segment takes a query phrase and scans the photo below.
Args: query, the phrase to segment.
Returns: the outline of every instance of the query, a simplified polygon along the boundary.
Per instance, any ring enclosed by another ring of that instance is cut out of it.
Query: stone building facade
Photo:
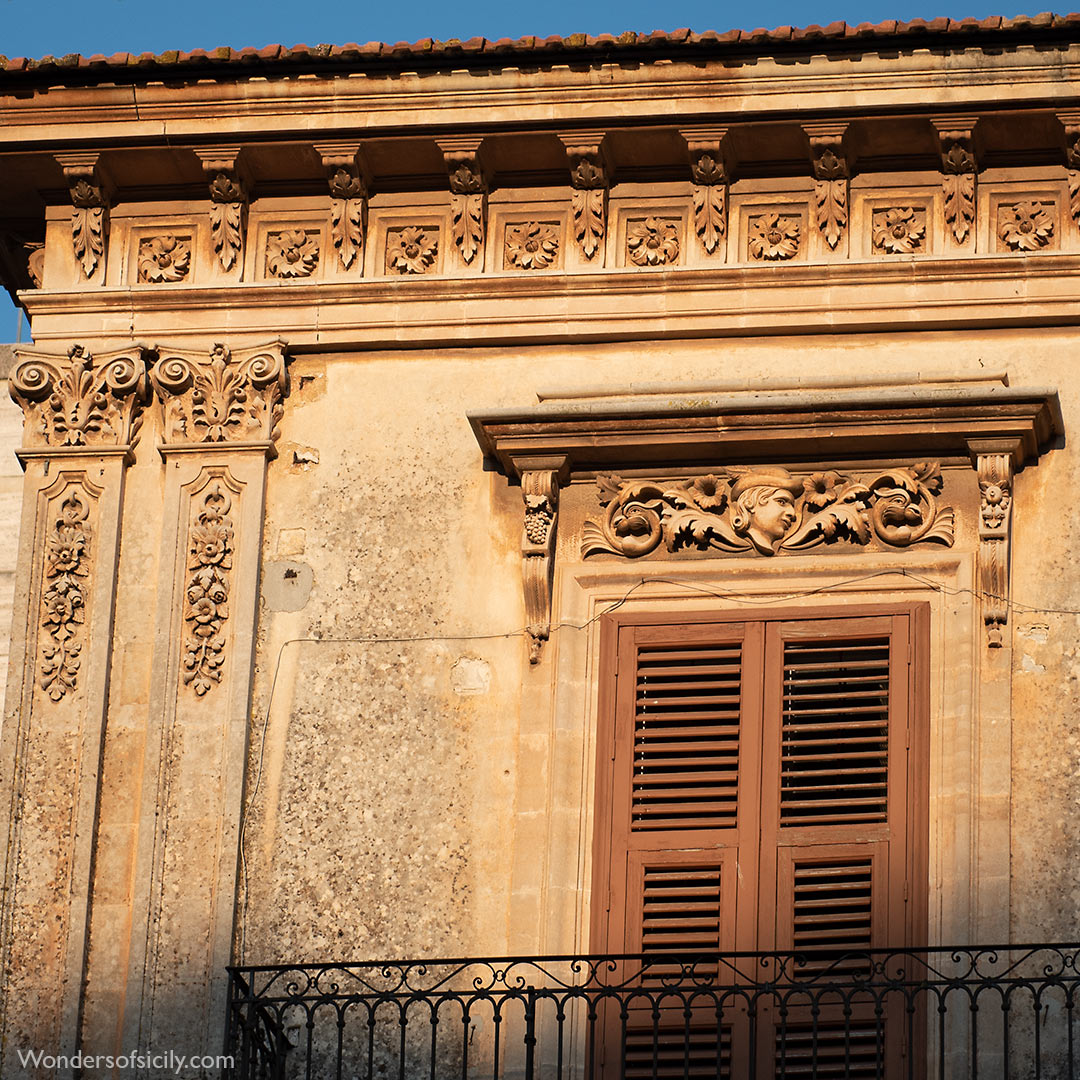
[[[6,61],[0,73],[3,281],[29,313],[35,345],[17,350],[9,387],[23,413],[21,523],[0,770],[5,829],[1,947],[3,1076],[67,1075],[19,1054],[220,1053],[226,1017],[226,966],[425,957],[640,953],[649,940],[648,876],[675,867],[714,899],[709,933],[670,941],[705,950],[789,950],[799,945],[799,874],[867,871],[865,936],[824,939],[860,948],[1076,941],[1080,844],[1080,591],[1070,499],[1080,483],[1075,347],[1080,309],[1080,16],[735,32]],[[649,648],[693,665],[688,646],[737,651],[743,746],[651,775],[645,708],[662,690],[641,690]],[[829,670],[835,703],[859,699],[860,664],[873,670],[881,743],[861,749],[830,735],[828,782],[775,746],[802,731],[771,681],[798,670],[799,641],[879,650]],[[322,1051],[303,1039],[311,1013],[278,1010],[292,1068]],[[709,838],[639,839],[672,806],[683,830],[710,827]],[[1063,1069],[1071,1011],[1040,1049]],[[970,1041],[947,1048],[955,1075],[967,1075]]]

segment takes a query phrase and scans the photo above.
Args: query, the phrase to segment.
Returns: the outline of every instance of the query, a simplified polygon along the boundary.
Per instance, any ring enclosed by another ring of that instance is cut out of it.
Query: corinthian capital
[[[140,346],[107,353],[97,360],[84,346],[76,344],[64,355],[49,354],[35,349],[16,349],[17,362],[8,383],[12,398],[24,410],[24,452],[83,453],[105,447],[129,448],[135,441],[142,421],[142,409],[149,396],[144,349]]]
[[[226,345],[217,343],[210,349],[208,358],[196,358],[163,349],[151,375],[152,384],[164,410],[163,443],[165,447],[180,448],[203,444],[242,444],[261,447],[272,453],[288,385],[285,357],[286,342],[279,340],[233,353]]]

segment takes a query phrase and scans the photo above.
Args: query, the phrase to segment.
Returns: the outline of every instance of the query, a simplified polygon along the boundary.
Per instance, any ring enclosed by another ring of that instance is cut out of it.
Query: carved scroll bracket
[[[530,664],[538,664],[543,644],[549,637],[551,623],[552,589],[560,485],[565,484],[569,475],[569,460],[566,456],[523,459],[515,463],[520,470],[522,495],[524,506],[524,523],[522,541],[523,581]]]
[[[150,378],[162,406],[164,419],[161,452],[206,449],[206,444],[228,444],[228,449],[258,449],[273,457],[288,384],[285,356],[286,343],[280,340],[234,353],[224,344],[216,343],[205,360],[162,350]]]
[[[72,250],[86,280],[96,278],[100,284],[105,279],[106,249],[109,226],[109,207],[112,200],[112,191],[100,170],[97,153],[73,153],[56,155],[69,187],[73,206],[72,217]]]
[[[1070,213],[1075,222],[1080,226],[1080,112],[1065,112],[1057,114],[1064,127],[1065,142],[1064,146],[1068,188],[1070,196]]]
[[[18,453],[23,462],[32,457],[118,453],[126,455],[136,441],[149,391],[145,357],[147,350],[140,346],[105,354],[98,360],[82,345],[75,344],[64,357],[29,348],[16,350],[17,361],[9,379],[10,396],[24,411],[24,446]]]
[[[811,164],[814,177],[816,224],[831,250],[836,249],[848,224],[848,204],[850,168],[842,143],[847,124],[804,126],[809,141]]]
[[[239,159],[240,147],[195,148],[209,183],[211,235],[214,249],[223,270],[227,272],[242,265],[247,206],[251,186],[243,173]]]
[[[473,136],[437,139],[446,164],[451,195],[451,233],[464,264],[469,265],[482,253],[486,226],[488,181],[480,153],[481,138]]]
[[[370,176],[359,145],[346,143],[318,142],[315,146],[327,175],[331,200],[330,209],[331,236],[342,268],[348,270],[355,265],[362,267],[366,227],[367,205],[370,189]]]
[[[1012,512],[1012,483],[1021,451],[1018,440],[970,440],[969,447],[977,473],[980,493],[978,572],[988,647],[1001,648],[1004,642],[1004,628],[1008,621],[1010,598],[1011,528]]]
[[[559,135],[567,152],[572,190],[571,197],[575,237],[585,259],[593,259],[601,249],[601,244],[606,234],[607,196],[610,179],[602,151],[602,132],[577,132]]]
[[[728,162],[727,127],[710,128],[694,127],[679,130],[687,145],[692,183],[695,230],[706,253],[710,255],[717,250],[727,231],[727,204],[731,172]]]
[[[950,117],[932,121],[937,133],[940,145],[945,221],[957,244],[964,245],[973,231],[975,218],[975,189],[977,162],[974,146],[975,117]]]

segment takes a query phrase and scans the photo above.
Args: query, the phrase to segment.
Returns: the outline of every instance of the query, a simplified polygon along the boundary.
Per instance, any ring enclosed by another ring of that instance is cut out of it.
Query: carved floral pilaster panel
[[[231,516],[232,498],[216,479],[195,503],[188,538],[188,577],[185,589],[183,617],[185,628],[182,668],[183,683],[201,697],[221,682],[226,650],[225,624],[228,618],[234,548],[235,524]]]
[[[1001,245],[1007,250],[1027,253],[1040,250],[1053,245],[1056,204],[1030,200],[1009,204],[1001,204],[998,208],[997,233]]]
[[[1004,640],[1004,627],[1008,621],[1013,462],[1010,452],[988,452],[977,454],[976,463],[980,493],[979,551],[978,560],[980,584],[988,645],[992,648],[1002,647]]]
[[[938,503],[943,484],[937,462],[924,462],[908,467],[900,466],[857,478],[830,470],[798,476],[778,467],[732,468],[686,481],[624,481],[615,475],[598,477],[599,501],[606,511],[601,518],[584,523],[582,557],[604,553],[636,558],[652,553],[663,543],[670,552],[697,550],[772,556],[781,552],[797,552],[842,539],[864,547],[874,540],[890,548],[905,548],[922,541],[953,545],[955,517],[953,508]]]
[[[814,202],[817,227],[831,250],[836,250],[848,224],[848,190],[849,168],[842,146],[842,132],[810,136],[811,159],[814,177]]]
[[[590,261],[597,255],[606,232],[608,178],[598,145],[567,146],[566,150],[569,162],[572,189],[571,200],[575,238],[584,257]]]
[[[950,130],[939,129],[942,169],[942,183],[945,223],[957,244],[964,244],[973,230],[975,218],[975,182],[977,165],[973,148],[972,133],[970,129]]]
[[[318,266],[320,253],[318,233],[301,229],[287,229],[279,232],[271,233],[267,236],[265,258],[265,269],[268,277],[283,279],[291,279],[311,276]]]
[[[793,215],[785,215],[778,212],[769,212],[761,214],[750,215],[748,219],[748,254],[752,261],[784,261],[794,258],[799,252],[802,236],[800,217]]]
[[[277,341],[262,347],[242,351],[234,357],[226,345],[214,344],[207,359],[196,359],[164,352],[151,373],[151,379],[164,413],[164,440],[166,444],[189,443],[230,443],[273,442],[277,437],[287,385],[287,377],[283,342]]]
[[[927,208],[920,206],[900,206],[874,209],[872,213],[872,250],[879,254],[905,254],[921,253],[925,251],[927,220]]]
[[[51,508],[48,530],[45,537],[45,555],[41,602],[41,629],[46,639],[41,646],[39,684],[53,702],[60,701],[67,693],[76,691],[83,645],[82,630],[85,623],[92,552],[92,531],[88,521],[92,507],[101,490],[73,484]]]
[[[24,442],[27,447],[69,448],[131,445],[136,440],[149,390],[146,365],[141,347],[109,354],[99,362],[82,345],[73,345],[65,357],[48,355],[31,349],[17,350],[18,361],[10,376],[9,388],[12,398],[25,410]]]
[[[561,229],[557,222],[544,222],[530,221],[506,226],[504,238],[504,267],[525,270],[535,270],[548,269],[558,265],[560,249]]]
[[[178,282],[186,278],[190,270],[191,250],[191,235],[176,236],[171,233],[140,239],[138,253],[138,282],[143,283],[155,283]]]
[[[650,216],[642,219],[628,221],[626,230],[627,258],[630,263],[637,266],[662,266],[675,264],[679,261],[680,247],[680,221]]]

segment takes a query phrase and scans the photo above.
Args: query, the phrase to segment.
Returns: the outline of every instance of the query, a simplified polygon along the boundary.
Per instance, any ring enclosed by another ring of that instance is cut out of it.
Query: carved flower
[[[269,235],[267,242],[267,272],[273,276],[280,278],[306,277],[311,275],[317,266],[319,257],[319,246],[317,238],[301,230],[286,230],[280,233]]]
[[[231,531],[224,523],[211,523],[193,525],[191,536],[191,551],[197,563],[203,565],[220,564],[227,553]]]
[[[421,227],[407,227],[388,236],[386,256],[388,270],[395,270],[401,274],[425,274],[434,264],[437,252],[437,234],[431,237]]]
[[[170,234],[166,234],[142,241],[140,245],[138,269],[140,282],[173,282],[181,280],[187,275],[190,263],[190,244]]]
[[[678,229],[674,223],[653,217],[648,217],[642,221],[632,222],[627,229],[627,243],[629,258],[636,265],[642,266],[647,265],[653,266],[675,263],[679,253]]]
[[[921,210],[911,207],[875,211],[873,227],[873,245],[876,250],[888,253],[908,254],[922,247],[922,241],[925,234],[925,222]]]
[[[1007,518],[1010,499],[1009,493],[1000,485],[992,482],[980,483],[982,499],[981,516],[986,526],[990,528],[1000,528]]]
[[[511,265],[525,269],[543,269],[552,265],[557,257],[559,245],[559,230],[553,225],[533,222],[508,226],[506,232],[506,259]]]
[[[689,486],[689,491],[695,503],[704,510],[722,510],[728,501],[728,482],[711,474],[695,479]]]
[[[61,527],[48,538],[47,547],[50,576],[60,573],[77,572],[85,549],[86,537],[79,529],[72,527]]]
[[[66,636],[58,632],[69,624],[83,622],[83,597],[78,587],[68,579],[60,578],[45,594],[43,598],[44,613],[42,621],[45,626],[54,628],[52,632],[55,638]]]
[[[822,509],[836,501],[838,494],[835,486],[842,481],[842,477],[836,471],[825,471],[811,474],[803,479],[803,485],[806,504],[816,510]]]
[[[749,247],[752,258],[759,260],[786,260],[791,258],[797,253],[800,240],[800,224],[797,217],[783,217],[775,212],[754,217],[750,220],[749,239]]]
[[[1002,241],[1015,251],[1032,251],[1047,245],[1054,231],[1053,219],[1047,208],[1039,202],[1031,201],[1008,206],[1001,206],[999,213],[999,235]]]

